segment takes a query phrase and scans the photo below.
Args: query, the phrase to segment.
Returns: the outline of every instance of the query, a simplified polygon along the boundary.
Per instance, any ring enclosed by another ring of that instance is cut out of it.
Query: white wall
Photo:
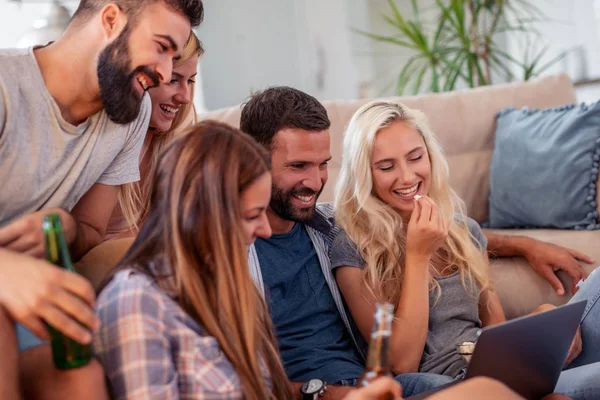
[[[353,12],[352,16],[358,23],[365,14],[366,0],[264,0],[247,1],[239,0],[221,0],[206,3],[205,21],[197,31],[207,51],[202,62],[205,100],[208,108],[212,109],[238,104],[246,99],[253,91],[274,85],[290,85],[322,98],[354,98],[358,96],[360,85],[359,73],[369,70],[368,62],[362,62],[358,68],[354,63],[350,37],[348,7]]]
[[[205,3],[205,20],[197,31],[206,51],[202,63],[203,83],[207,108],[212,109],[236,104],[244,100],[252,90],[257,90],[266,85],[283,84],[298,86],[301,82],[298,70],[299,59],[296,51],[297,43],[294,28],[296,23],[292,13],[294,7],[293,0],[264,0],[256,1],[220,0]]]
[[[547,20],[534,25],[542,37],[535,44],[538,50],[545,46],[549,49],[543,59],[542,65],[564,51],[568,51],[567,56],[547,69],[542,75],[547,75],[562,72],[567,73],[574,82],[600,79],[600,22],[600,0],[575,0],[571,1],[559,0],[529,0],[545,14]],[[600,85],[595,84],[576,87],[578,101],[591,102],[600,98]],[[507,50],[512,54],[523,54],[524,41],[512,41],[507,43]]]
[[[538,51],[545,47],[549,48],[542,60],[542,65],[566,50],[569,54],[561,61],[552,65],[544,74],[550,74],[560,72],[566,72],[575,80],[585,79],[595,75],[600,75],[600,55],[597,50],[600,45],[600,36],[597,29],[597,19],[593,6],[595,0],[577,0],[573,1],[555,0],[528,0],[545,13],[545,20],[534,24],[535,29],[539,32],[540,36],[535,38],[534,48]],[[513,40],[507,43],[507,47],[510,53],[516,55],[523,55],[527,40]],[[515,72],[519,71],[515,67]]]
[[[370,84],[370,93],[374,96],[389,96],[397,94],[395,89],[398,76],[403,67],[413,54],[412,50],[391,44],[379,42],[365,38],[366,51],[370,51],[370,55],[373,59],[374,71]],[[366,31],[377,35],[388,36],[396,35],[397,31],[393,28],[383,19],[383,15],[391,17],[392,13],[387,0],[370,0],[368,11],[368,25]],[[395,3],[399,9],[406,18],[413,18],[412,8],[410,0],[397,0]],[[419,0],[418,4],[420,8],[426,9],[434,4],[434,0]]]
[[[0,48],[8,48],[15,47],[22,36],[29,30],[33,28],[37,20],[42,18],[49,12],[51,5],[51,0],[39,1],[23,0],[22,4],[7,0],[0,0]],[[79,1],[68,0],[61,3],[73,12]]]
[[[345,0],[295,0],[296,20],[296,33],[300,62],[301,88],[319,98],[326,99],[343,98],[357,98],[359,90],[359,71],[353,60],[351,49],[351,38],[348,25],[349,19],[347,7],[349,2]],[[359,7],[365,3],[357,1],[354,6]]]
[[[375,71],[376,65],[373,57],[372,40],[362,35],[358,34],[355,30],[360,30],[367,31],[371,29],[370,18],[370,10],[376,0],[344,0],[346,7],[346,14],[347,20],[342,23],[348,37],[351,56],[351,62],[355,69],[358,77],[358,97],[363,98],[376,96],[372,88],[372,84],[375,79]]]

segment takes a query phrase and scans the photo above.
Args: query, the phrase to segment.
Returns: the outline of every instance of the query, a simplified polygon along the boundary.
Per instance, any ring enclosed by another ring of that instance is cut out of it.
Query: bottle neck
[[[43,228],[45,237],[46,253],[46,260],[58,266],[73,272],[75,272],[75,270],[70,257],[69,251],[60,220],[57,214],[51,214],[44,217]]]
[[[368,370],[386,373],[391,371],[389,356],[389,336],[382,336],[376,337],[372,337],[370,343],[366,367]]]
[[[378,304],[376,310],[375,319],[370,342],[366,368],[372,371],[379,371],[383,373],[389,373],[391,370],[389,355],[389,346],[392,328],[393,308],[388,302],[384,304]]]

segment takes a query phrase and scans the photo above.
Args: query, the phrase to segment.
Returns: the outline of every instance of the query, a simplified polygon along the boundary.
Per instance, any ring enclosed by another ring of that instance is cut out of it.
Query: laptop
[[[581,301],[562,306],[543,312],[514,319],[501,324],[482,329],[467,369],[465,379],[481,376],[493,378],[503,383],[514,391],[527,399],[538,399],[553,392],[567,357],[568,352],[588,301]],[[413,400],[422,399],[461,381],[456,381],[438,388],[406,398]]]

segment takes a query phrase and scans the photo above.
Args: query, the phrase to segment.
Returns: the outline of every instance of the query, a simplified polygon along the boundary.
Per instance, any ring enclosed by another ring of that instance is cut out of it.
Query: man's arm
[[[112,186],[101,184],[94,184],[79,201],[75,206],[72,211],[76,226],[76,234],[73,241],[70,246],[73,259],[77,260],[87,253],[89,250],[102,242],[105,235],[108,224],[116,203],[118,194],[119,186]]]
[[[0,229],[0,248],[4,248],[18,253],[22,253],[43,259],[45,255],[45,241],[42,226],[44,216],[54,213],[59,214],[67,242],[70,248],[72,258],[76,261],[92,248],[102,242],[112,213],[116,204],[119,187],[100,184],[94,184],[75,206],[71,213],[59,208],[44,209],[27,215],[16,220]]]
[[[572,280],[572,291],[574,294],[577,290],[576,284],[582,279],[587,278],[587,274],[580,263],[581,261],[590,264],[595,261],[587,256],[574,250],[522,236],[508,236],[495,234],[484,230],[484,234],[488,241],[487,251],[491,257],[510,257],[519,256],[525,258],[534,270],[536,272],[547,280],[561,297],[565,292],[561,282],[554,272],[558,270],[563,270],[571,276]]]

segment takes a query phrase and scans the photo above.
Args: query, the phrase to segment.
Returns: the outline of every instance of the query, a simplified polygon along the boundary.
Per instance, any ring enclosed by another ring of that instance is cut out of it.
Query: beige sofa
[[[451,184],[465,202],[470,216],[479,222],[486,221],[489,186],[489,171],[494,141],[496,112],[508,106],[538,108],[554,107],[576,101],[574,87],[567,75],[557,75],[529,82],[494,86],[457,92],[398,98],[405,104],[425,112],[433,129],[437,134],[446,152],[449,162]],[[542,303],[563,304],[570,296],[558,297],[547,282],[533,271],[523,259],[502,258],[493,262],[493,275],[497,285],[501,300],[508,317],[523,315]],[[366,100],[350,101],[323,101],[331,120],[332,158],[329,168],[329,180],[322,194],[321,201],[331,201],[333,190],[340,168],[343,132],[351,116]],[[509,235],[524,235],[573,248],[589,255],[596,260],[600,260],[600,231],[530,230],[526,231],[502,230],[497,232]],[[123,241],[101,246],[91,251],[80,264],[96,280],[108,266],[113,264],[130,242]],[[202,114],[199,119],[216,119],[238,127],[241,108],[237,106]],[[564,282],[568,282],[568,277],[558,274]],[[589,272],[594,266],[586,266]]]

